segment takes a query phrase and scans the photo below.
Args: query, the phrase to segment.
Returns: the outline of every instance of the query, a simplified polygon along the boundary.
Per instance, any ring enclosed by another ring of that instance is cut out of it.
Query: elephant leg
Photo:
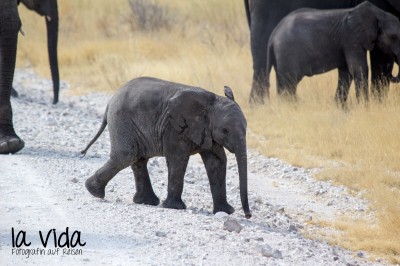
[[[155,194],[152,187],[147,168],[148,159],[144,159],[134,163],[131,167],[134,173],[136,188],[136,192],[133,198],[133,202],[138,203],[136,204],[158,205],[160,201],[158,197]]]
[[[282,72],[283,73],[277,73],[277,92],[279,96],[290,101],[296,101],[297,99],[296,94],[297,86],[300,81],[296,76],[297,75],[291,75],[290,73],[286,73]]]
[[[24,147],[24,141],[21,140],[15,132],[13,125],[12,115],[12,108],[10,98],[12,87],[12,83],[14,75],[16,56],[18,34],[21,24],[18,14],[17,7],[15,1],[15,8],[10,8],[8,12],[2,12],[1,16],[7,13],[6,17],[0,17],[0,21],[2,21],[0,27],[0,154],[16,153]],[[7,28],[1,27],[1,25],[6,25]]]
[[[361,103],[361,96],[366,103],[369,99],[368,92],[368,65],[367,58],[365,53],[363,50],[354,52],[346,54],[346,58],[347,68],[353,78],[355,83],[356,95],[357,103]]]
[[[179,209],[186,209],[186,205],[181,198],[183,190],[184,178],[190,154],[186,151],[190,149],[179,149],[182,147],[174,146],[176,147],[167,150],[165,155],[168,169],[168,194],[166,199],[163,203],[162,206],[166,208]]]
[[[211,151],[204,151],[200,153],[206,169],[209,180],[213,201],[214,208],[213,211],[214,214],[221,211],[230,214],[234,212],[234,208],[228,204],[226,196],[226,170],[227,160],[224,148],[216,144]]]
[[[263,68],[260,70],[254,70],[253,81],[250,96],[249,102],[251,105],[264,104],[264,99],[269,96],[269,87],[267,84],[267,78],[264,70]]]
[[[392,76],[392,72],[394,61],[392,57],[388,55],[377,49],[375,49],[370,52],[371,70],[371,92],[374,98],[378,99],[379,101],[383,100],[386,96],[389,90],[390,82],[390,77]]]
[[[265,21],[263,17],[262,19],[252,21],[251,30],[251,50],[253,62],[253,75],[251,91],[249,100],[250,104],[264,104],[264,99],[268,94],[268,90],[266,73],[267,57],[267,48],[268,40],[273,28],[266,27],[268,21]]]
[[[111,158],[99,169],[95,173],[95,174],[86,180],[85,185],[88,191],[94,196],[100,198],[105,198],[105,188],[108,182],[120,171],[125,168],[131,164],[128,162],[122,162]]]
[[[362,99],[367,103],[369,99],[368,94],[368,66],[366,58],[365,57],[365,61],[357,65],[360,66],[354,70],[354,75],[353,73],[355,83],[356,93],[356,98],[358,103],[360,103],[361,99],[361,95],[362,95]]]
[[[364,71],[357,72],[359,71],[357,71],[354,76],[354,77],[356,92],[356,98],[358,103],[360,103],[362,99],[363,100],[366,102],[370,101],[369,100],[368,93],[368,70]]]
[[[352,81],[352,77],[350,73],[347,68],[348,67],[342,67],[344,68],[339,68],[339,79],[335,97],[335,101],[339,104],[344,108],[345,108],[346,102],[348,97],[350,86]]]

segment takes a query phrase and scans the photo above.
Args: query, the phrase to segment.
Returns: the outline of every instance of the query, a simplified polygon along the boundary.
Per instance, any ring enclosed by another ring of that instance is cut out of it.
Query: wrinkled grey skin
[[[253,61],[253,80],[249,102],[252,104],[263,104],[265,99],[269,97],[266,80],[267,48],[268,41],[272,32],[279,22],[288,14],[300,8],[333,9],[353,8],[366,0],[286,0],[282,1],[272,0],[244,0],[248,22],[249,23],[251,38],[251,50]],[[391,75],[395,58],[376,47],[370,52],[371,68],[371,87],[373,95],[382,100],[387,93],[389,87],[390,81],[399,82],[399,78],[393,78]],[[367,0],[378,7],[400,18],[400,0]]]
[[[119,171],[131,165],[135,177],[136,189],[133,201],[140,204],[159,205],[159,199],[154,193],[146,166],[149,158],[156,156],[166,156],[168,171],[168,197],[163,203],[163,208],[186,209],[185,205],[181,198],[184,182],[184,176],[190,155],[199,153],[205,165],[210,184],[214,207],[213,213],[221,211],[231,214],[235,211],[232,206],[228,204],[226,197],[226,167],[227,161],[224,147],[235,154],[238,164],[242,205],[246,217],[250,219],[251,215],[248,203],[247,182],[246,120],[239,106],[234,100],[232,91],[226,86],[225,91],[226,97],[218,96],[203,89],[152,78],[143,77],[132,80],[122,87],[113,97],[108,104],[100,130],[94,138],[82,152],[83,155],[102,133],[108,123],[111,143],[110,160],[85,182],[86,187],[93,196],[104,198],[106,185]]]
[[[14,75],[16,56],[18,33],[21,27],[21,23],[18,11],[17,5],[19,1],[15,0],[1,0],[0,3],[0,154],[6,154],[18,152],[24,147],[24,143],[15,132],[12,117],[12,109],[10,99],[12,92],[12,83]],[[46,21],[48,32],[48,43],[50,63],[54,86],[54,103],[58,102],[59,81],[57,56],[58,21],[57,0],[23,0],[22,2],[29,8],[34,10],[41,15],[49,17]]]
[[[46,22],[47,34],[48,55],[49,57],[50,68],[53,84],[53,104],[56,104],[59,100],[59,94],[60,84],[57,47],[58,43],[58,24],[59,24],[57,0],[17,0],[22,3],[29,9],[34,11],[38,14],[45,17]],[[12,95],[17,96],[17,92],[13,88]]]
[[[267,78],[267,90],[269,86],[269,76],[272,66],[275,67],[277,78],[277,89],[279,95],[286,94],[295,98],[297,85],[304,76],[310,76],[326,72],[336,68],[339,68],[339,85],[336,94],[336,99],[344,104],[347,98],[351,82],[354,78],[355,83],[357,100],[359,101],[362,95],[365,101],[368,101],[368,72],[367,51],[373,49],[376,45],[381,50],[390,55],[398,62],[400,58],[400,22],[397,17],[385,12],[368,2],[365,2],[352,9],[325,10],[309,9],[300,9],[293,12],[284,18],[272,32],[268,45]]]
[[[0,3],[0,154],[14,153],[20,150],[24,147],[24,143],[16,134],[13,126],[12,115],[12,109],[10,99],[12,84],[14,73],[15,65],[18,33],[21,26],[21,22],[18,13],[17,4],[17,0],[1,0]]]

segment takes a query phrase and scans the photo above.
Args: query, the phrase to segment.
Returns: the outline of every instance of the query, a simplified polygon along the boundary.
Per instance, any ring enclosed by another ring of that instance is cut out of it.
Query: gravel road
[[[303,233],[311,229],[305,224],[311,219],[335,219],[339,214],[366,215],[369,204],[364,200],[351,196],[344,187],[339,187],[313,179],[316,170],[309,170],[291,166],[276,158],[267,158],[249,149],[249,202],[254,216],[249,220],[245,219],[241,208],[238,184],[237,168],[234,155],[228,154],[227,189],[228,201],[237,211],[229,216],[224,213],[212,214],[212,199],[204,167],[199,156],[192,156],[186,173],[183,197],[188,209],[181,211],[134,204],[132,198],[135,190],[132,171],[128,169],[123,170],[108,184],[104,201],[93,197],[84,188],[84,181],[107,160],[110,145],[107,130],[82,159],[78,154],[98,130],[105,106],[112,95],[99,93],[76,97],[67,97],[62,93],[60,104],[52,105],[51,81],[41,78],[29,69],[17,69],[14,85],[21,97],[12,99],[16,130],[26,143],[26,147],[16,155],[0,155],[0,265],[161,265],[363,265],[383,265],[383,261],[368,261],[369,255],[363,251],[351,252],[324,242],[304,238]],[[160,157],[151,160],[148,167],[155,192],[162,200],[166,198],[167,186],[167,170],[164,158]],[[68,91],[68,85],[64,81],[62,92]],[[50,230],[47,246],[43,244]]]

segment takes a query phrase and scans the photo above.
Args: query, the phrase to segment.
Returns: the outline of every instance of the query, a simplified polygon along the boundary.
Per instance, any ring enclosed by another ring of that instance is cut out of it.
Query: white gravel
[[[237,211],[229,216],[224,213],[212,214],[212,199],[204,167],[199,156],[192,156],[187,169],[183,198],[189,209],[181,211],[134,204],[132,200],[135,189],[133,175],[129,168],[119,173],[107,186],[105,200],[100,200],[91,196],[84,187],[84,181],[108,159],[109,145],[107,130],[92,147],[84,158],[79,158],[79,153],[98,130],[105,106],[112,94],[97,93],[78,97],[66,97],[67,83],[63,83],[60,104],[52,105],[51,81],[42,79],[30,70],[17,69],[14,85],[21,97],[13,100],[15,128],[27,145],[19,154],[0,156],[0,265],[36,264],[41,265],[200,265],[382,265],[382,261],[368,261],[368,254],[362,251],[354,253],[319,241],[303,238],[302,231],[312,230],[304,224],[311,219],[333,219],[341,214],[366,215],[368,206],[366,201],[350,196],[346,189],[313,179],[314,170],[308,170],[291,166],[276,158],[268,158],[249,150],[249,199],[253,217],[249,220],[245,219],[240,205],[237,170],[234,156],[228,155],[227,191],[228,201]],[[87,245],[68,250],[83,251],[79,256],[62,254],[63,248],[56,255],[13,255],[11,229],[14,228],[16,234],[21,230],[26,231],[26,242],[32,242],[29,247],[21,246],[25,249],[43,249],[47,252],[56,250],[51,235],[47,248],[43,247],[39,235],[40,230],[46,237],[48,230],[55,228],[58,236],[69,227],[69,238],[76,231],[80,231],[80,240]],[[148,167],[155,192],[162,200],[166,198],[167,187],[167,169],[163,157],[151,159]]]

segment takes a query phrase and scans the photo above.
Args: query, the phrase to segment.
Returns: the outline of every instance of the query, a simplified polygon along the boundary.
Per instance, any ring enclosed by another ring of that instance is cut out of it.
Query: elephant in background
[[[142,77],[130,81],[117,91],[108,104],[101,127],[95,136],[81,153],[85,154],[90,147],[102,133],[108,123],[111,143],[110,159],[85,182],[86,188],[95,197],[104,198],[106,185],[118,172],[131,165],[135,179],[136,189],[133,201],[140,204],[159,205],[159,199],[154,193],[147,168],[148,159],[155,156],[165,156],[168,168],[168,195],[162,206],[167,208],[182,209],[187,208],[181,197],[183,189],[185,172],[190,155],[199,153],[205,165],[206,171],[209,179],[215,213],[221,211],[230,214],[234,212],[234,208],[228,204],[226,196],[226,170],[227,160],[224,147],[235,154],[237,160],[240,184],[240,193],[242,205],[246,218],[251,217],[248,201],[247,186],[247,165],[246,132],[247,122],[238,104],[234,101],[234,97],[230,88],[225,87],[225,97],[218,96],[203,89],[152,78]]]
[[[56,104],[59,100],[60,80],[59,76],[58,57],[57,49],[58,41],[58,24],[59,26],[58,7],[57,0],[18,0],[18,4],[21,2],[29,9],[34,11],[41,16],[45,17],[47,32],[47,40],[48,52],[50,67],[51,75],[53,83],[53,104]],[[12,91],[13,96],[18,96],[15,90]]]
[[[269,90],[269,74],[273,65],[275,69],[277,78],[277,88],[279,96],[286,93],[295,98],[297,85],[304,76],[310,76],[326,72],[336,68],[339,68],[339,77],[338,88],[335,99],[343,104],[346,102],[351,82],[354,78],[355,83],[357,100],[360,100],[361,94],[368,102],[368,71],[367,52],[376,47],[395,58],[396,63],[399,63],[400,55],[400,22],[398,18],[391,14],[380,9],[367,1],[353,8],[349,9],[319,10],[315,9],[299,9],[291,13],[282,20],[273,31],[268,43],[266,85]]]
[[[301,8],[332,9],[341,9],[354,7],[367,0],[286,0],[284,1],[268,0],[244,0],[247,17],[250,29],[251,39],[251,50],[253,62],[253,79],[249,102],[252,104],[260,104],[264,103],[264,99],[270,95],[266,87],[267,44],[273,30],[277,25],[286,15],[295,10]],[[394,63],[394,58],[377,47],[370,52],[371,68],[372,93],[379,99],[383,99],[387,92],[389,87],[390,81],[399,81],[398,77],[393,79],[391,74]],[[391,13],[399,18],[400,16],[400,1],[396,0],[368,0],[370,2],[385,11]]]

